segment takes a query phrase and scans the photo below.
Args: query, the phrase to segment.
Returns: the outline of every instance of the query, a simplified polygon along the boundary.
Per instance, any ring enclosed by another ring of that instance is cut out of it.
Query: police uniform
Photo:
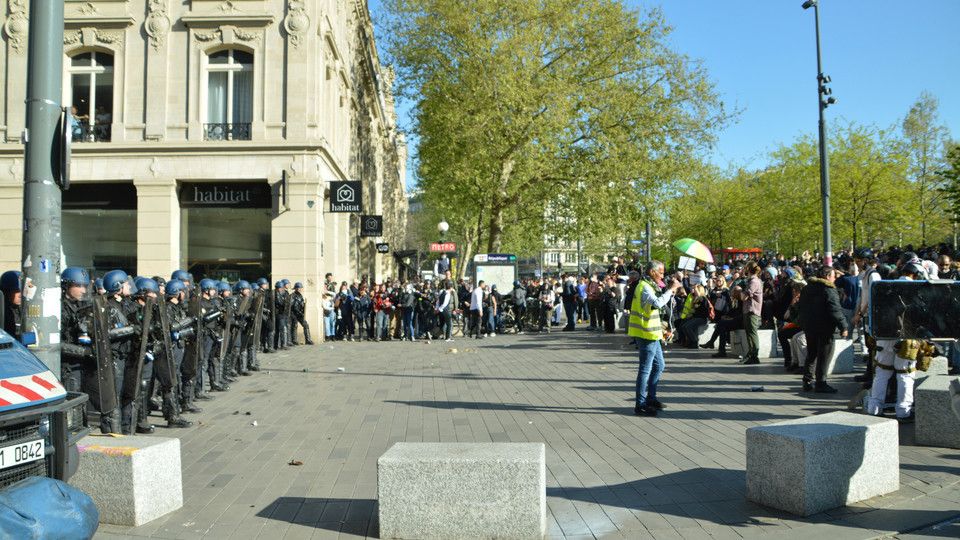
[[[290,299],[291,305],[290,339],[293,345],[297,345],[297,333],[296,329],[298,324],[303,327],[304,335],[304,340],[307,345],[313,345],[311,338],[309,325],[305,317],[306,301],[301,292],[302,287],[295,287]]]

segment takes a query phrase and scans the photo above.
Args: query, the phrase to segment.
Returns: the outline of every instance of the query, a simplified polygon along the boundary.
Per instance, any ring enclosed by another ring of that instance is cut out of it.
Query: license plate
[[[45,447],[44,440],[40,439],[0,448],[0,470],[18,465],[44,459],[45,455]]]

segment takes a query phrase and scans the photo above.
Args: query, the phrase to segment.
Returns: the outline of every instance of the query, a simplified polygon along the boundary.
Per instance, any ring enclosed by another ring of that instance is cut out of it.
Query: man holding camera
[[[659,284],[664,275],[664,264],[658,261],[650,261],[646,266],[646,278],[637,285],[638,293],[634,295],[630,308],[628,335],[636,339],[639,352],[639,365],[636,389],[636,402],[634,414],[640,416],[655,416],[664,406],[655,396],[660,377],[664,369],[664,362],[662,346],[663,328],[660,318],[660,310],[669,303],[675,292],[681,287],[681,283],[675,280],[667,285],[666,289],[661,294]]]

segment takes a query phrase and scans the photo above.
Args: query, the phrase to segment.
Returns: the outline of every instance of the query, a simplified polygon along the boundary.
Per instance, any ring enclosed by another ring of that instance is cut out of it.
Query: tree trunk
[[[502,242],[504,205],[507,197],[507,189],[515,164],[513,157],[508,157],[502,162],[499,177],[499,184],[498,189],[493,195],[491,203],[491,213],[489,225],[489,236],[487,245],[488,253],[497,253],[501,250]]]

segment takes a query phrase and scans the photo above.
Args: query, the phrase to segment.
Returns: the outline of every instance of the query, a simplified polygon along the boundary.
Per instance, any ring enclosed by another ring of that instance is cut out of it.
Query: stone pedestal
[[[715,330],[715,324],[711,322],[712,323],[708,323],[706,330],[699,337],[698,344],[701,345],[708,343],[713,334]]]
[[[779,354],[777,335],[775,330],[762,330],[758,330],[759,346],[758,358],[762,359],[777,358]],[[734,355],[741,356],[745,356],[747,350],[746,341],[746,331],[741,329],[731,332],[731,350]]]
[[[835,339],[826,370],[826,375],[843,374],[853,373],[855,356],[854,351],[853,341],[849,339]]]
[[[960,417],[954,407],[954,403],[960,403],[960,378],[943,375],[933,375],[924,379],[915,389],[915,438],[917,443],[932,446],[960,449]]]
[[[80,464],[77,473],[70,479],[70,483],[91,496],[99,510],[101,523],[132,526],[139,526],[180,508],[183,506],[180,450],[180,439],[138,436],[115,437],[86,437],[79,442]]]
[[[899,487],[899,452],[898,423],[893,420],[845,412],[835,412],[747,429],[746,448],[747,498],[760,504],[805,516],[896,491]]]
[[[397,443],[378,459],[379,522],[381,538],[431,539],[462,538],[542,538],[545,532],[546,509],[545,450],[543,443]]]

